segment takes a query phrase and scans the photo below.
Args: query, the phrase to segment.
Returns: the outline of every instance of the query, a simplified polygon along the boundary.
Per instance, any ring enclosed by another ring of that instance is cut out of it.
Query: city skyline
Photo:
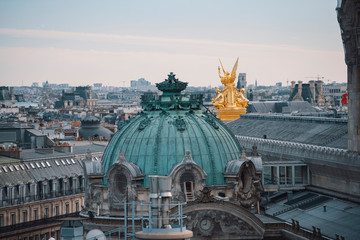
[[[254,84],[256,79],[259,85],[273,85],[277,82],[282,82],[285,87],[293,81],[316,79],[319,75],[324,82],[346,82],[346,68],[340,32],[336,16],[336,1],[291,1],[279,0],[271,2],[264,1],[227,1],[223,2],[209,1],[188,2],[180,1],[143,1],[121,2],[110,1],[106,4],[94,1],[81,1],[77,2],[65,1],[59,2],[21,1],[0,2],[0,84],[12,86],[30,85],[34,82],[67,83],[74,85],[92,85],[99,82],[107,86],[129,86],[131,80],[136,80],[143,77],[153,84],[164,80],[171,71],[182,81],[189,82],[189,86],[217,86],[221,83],[218,74],[219,57],[223,62],[225,68],[230,71],[239,56],[239,64],[237,73],[246,72],[248,84]]]

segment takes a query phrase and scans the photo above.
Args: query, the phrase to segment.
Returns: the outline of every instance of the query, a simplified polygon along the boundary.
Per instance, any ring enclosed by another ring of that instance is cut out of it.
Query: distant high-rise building
[[[151,84],[150,82],[145,80],[144,78],[141,78],[137,80],[132,80],[131,83],[131,88],[137,88],[146,86],[150,86]]]
[[[237,88],[239,88],[237,89],[246,88],[247,84],[246,77],[246,73],[239,73],[238,77]]]

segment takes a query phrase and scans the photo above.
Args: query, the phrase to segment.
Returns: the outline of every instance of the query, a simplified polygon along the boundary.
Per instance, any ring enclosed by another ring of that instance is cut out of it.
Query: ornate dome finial
[[[165,79],[163,82],[159,83],[156,84],[156,87],[165,94],[177,94],[184,90],[187,87],[188,83],[186,82],[182,82],[175,78],[175,74],[172,73],[174,72],[170,72],[169,76],[168,74],[168,79]]]

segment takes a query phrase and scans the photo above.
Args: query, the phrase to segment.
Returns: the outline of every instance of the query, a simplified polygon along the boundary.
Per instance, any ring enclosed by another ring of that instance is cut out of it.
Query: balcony
[[[6,197],[6,198],[0,201],[0,207],[5,207],[18,205],[35,201],[58,198],[59,197],[72,196],[70,195],[80,194],[84,193],[84,188],[78,188],[74,189],[60,192],[57,192],[51,191],[47,193],[36,195],[28,195],[24,197],[10,198]]]

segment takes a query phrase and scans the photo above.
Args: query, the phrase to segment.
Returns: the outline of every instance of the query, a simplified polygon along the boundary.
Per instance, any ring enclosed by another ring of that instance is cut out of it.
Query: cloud
[[[0,47],[0,73],[1,85],[19,85],[22,81],[29,85],[33,82],[42,82],[48,80],[55,83],[70,83],[74,85],[85,85],[97,82],[102,82],[106,85],[120,86],[125,82],[143,77],[154,83],[162,81],[170,71],[174,71],[181,80],[189,82],[193,86],[203,86],[208,85],[217,86],[220,82],[217,75],[218,57],[222,59],[226,69],[231,69],[237,57],[239,57],[239,63],[238,72],[247,72],[248,83],[253,83],[256,79],[260,85],[268,85],[281,82],[302,80],[306,77],[320,75],[333,81],[346,82],[346,69],[343,52],[317,50],[301,48],[294,46],[250,44],[236,42],[195,39],[167,38],[105,34],[52,31],[44,30],[23,30],[0,28],[0,35],[26,39],[36,39],[34,46]],[[41,39],[51,39],[60,42],[66,39],[66,45],[55,44],[57,47],[47,47]],[[79,44],[86,47],[79,48]]]
[[[83,51],[68,49],[44,48],[4,47],[0,47],[0,59],[1,85],[19,85],[22,81],[29,86],[33,82],[43,82],[47,80],[52,83],[69,83],[74,86],[91,84],[97,82],[101,82],[105,85],[112,86],[122,86],[125,81],[128,86],[129,81],[143,77],[154,83],[162,81],[169,72],[175,72],[180,80],[188,82],[192,86],[218,86],[220,82],[217,72],[218,56],[205,56],[188,53],[168,53],[148,51],[107,51],[91,50]],[[242,54],[237,72],[247,72],[248,84],[254,83],[257,78],[259,85],[269,85],[278,82],[283,82],[295,80],[308,80],[304,77],[320,75],[332,80],[342,82],[346,81],[346,68],[341,55],[336,53],[322,54],[290,54],[284,51],[266,52],[257,51]],[[236,59],[233,55],[221,58],[225,68],[231,69]]]
[[[45,30],[22,30],[16,29],[0,28],[0,35],[4,35],[19,38],[53,39],[58,40],[86,41],[99,42],[109,42],[128,45],[159,47],[165,48],[167,47],[171,47],[175,48],[179,46],[194,48],[207,48],[214,47],[223,49],[225,48],[230,49],[247,48],[254,49],[252,48],[274,51],[310,52],[325,53],[335,52],[333,51],[329,51],[300,48],[295,46],[285,45],[276,45],[254,44],[226,41],[218,41],[203,39],[166,38],[160,37],[133,36],[127,35],[104,34],[96,33],[69,32]]]

